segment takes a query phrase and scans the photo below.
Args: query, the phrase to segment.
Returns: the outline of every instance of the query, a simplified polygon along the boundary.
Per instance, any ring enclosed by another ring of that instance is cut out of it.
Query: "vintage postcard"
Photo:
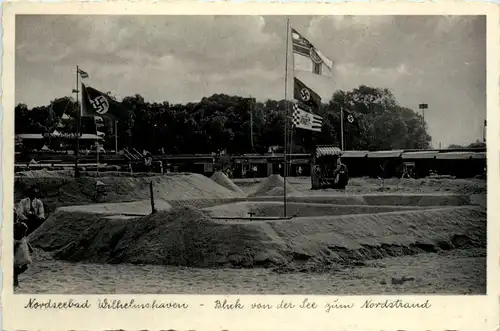
[[[222,3],[76,2],[5,4],[3,13],[2,120],[2,321],[4,330],[492,330],[499,327],[499,174],[499,13],[497,5],[470,3],[306,4]]]

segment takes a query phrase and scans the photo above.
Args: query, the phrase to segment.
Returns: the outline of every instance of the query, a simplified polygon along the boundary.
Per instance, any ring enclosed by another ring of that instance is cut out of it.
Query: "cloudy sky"
[[[90,84],[101,91],[112,91],[118,98],[139,93],[147,100],[180,103],[199,100],[214,93],[223,93],[244,96],[252,95],[259,100],[282,99],[285,61],[285,17],[271,16],[21,16],[17,15],[16,22],[16,101],[32,106],[48,104],[53,98],[70,95],[75,83],[75,68],[77,64],[90,74]],[[419,103],[429,103],[425,116],[435,148],[453,143],[466,144],[482,138],[482,127],[486,114],[486,19],[478,16],[301,16],[291,18],[291,24],[335,63],[334,77],[316,88],[326,102],[335,89],[352,89],[362,84],[391,89],[401,105],[417,110]]]

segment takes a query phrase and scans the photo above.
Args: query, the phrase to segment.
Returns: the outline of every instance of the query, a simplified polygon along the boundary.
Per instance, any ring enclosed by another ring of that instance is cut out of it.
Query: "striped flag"
[[[294,103],[293,107],[292,122],[292,126],[295,128],[299,128],[303,129],[317,132],[321,132],[322,123],[323,119],[320,115],[316,115],[306,111],[302,105],[298,103]]]
[[[81,78],[89,78],[89,74],[86,72],[78,68],[78,74],[80,74]]]
[[[311,72],[311,73],[319,75],[324,75],[325,71],[323,69],[325,68],[331,72],[333,67],[333,62],[325,56],[308,40],[302,36],[299,32],[292,28],[292,46],[294,57],[294,69]]]

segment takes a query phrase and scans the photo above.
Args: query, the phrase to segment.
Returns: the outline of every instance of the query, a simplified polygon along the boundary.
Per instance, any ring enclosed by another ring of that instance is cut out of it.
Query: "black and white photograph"
[[[15,64],[13,246],[13,294],[141,294],[282,295],[486,295],[487,275],[487,59],[487,15],[117,15],[17,15],[15,19]]]

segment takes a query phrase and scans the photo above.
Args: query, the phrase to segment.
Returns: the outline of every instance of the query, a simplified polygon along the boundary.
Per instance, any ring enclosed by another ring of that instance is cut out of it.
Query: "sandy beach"
[[[452,203],[457,205],[442,206],[444,211],[427,210],[428,220],[423,206],[402,206],[400,211],[373,214],[372,208],[397,208],[367,205],[380,203],[366,195],[365,205],[351,206],[349,201],[362,193],[377,196],[382,194],[379,181],[371,179],[355,179],[345,192],[331,190],[309,191],[308,178],[289,178],[295,192],[290,196],[298,199],[313,196],[323,199],[346,196],[346,206],[333,205],[336,216],[321,216],[310,214],[311,218],[300,219],[278,223],[263,222],[263,237],[245,237],[246,252],[237,253],[236,246],[229,246],[228,260],[222,263],[218,254],[217,267],[196,267],[197,260],[189,260],[188,247],[176,251],[180,260],[170,257],[168,261],[182,261],[167,264],[156,246],[165,244],[150,239],[163,229],[137,228],[130,216],[119,215],[117,209],[140,211],[143,206],[139,201],[126,206],[110,199],[109,204],[66,207],[57,212],[30,237],[36,249],[33,266],[20,277],[20,285],[14,293],[91,294],[333,294],[371,295],[397,293],[414,294],[484,294],[486,290],[486,248],[482,243],[483,216],[469,222],[453,215],[480,215],[485,212],[485,180],[419,180],[386,180],[382,193],[466,194],[472,207],[460,207],[461,199],[442,199],[444,204]],[[294,262],[292,269],[277,263],[289,255],[276,255],[273,251],[282,247],[298,250],[317,266],[328,260],[323,251],[315,251],[316,243],[320,243],[336,254],[335,262],[319,270]],[[118,233],[131,231],[122,223],[128,220],[134,230],[144,235],[146,243],[126,248],[131,252],[114,255],[108,252],[114,249],[106,243],[110,235],[101,234],[104,230]],[[452,241],[455,249],[439,244],[425,246],[427,230],[449,232],[445,226],[454,226],[463,223]],[[259,226],[256,222],[215,221],[221,229],[207,233],[212,238],[222,231],[229,237],[242,236],[227,230],[244,231]],[[244,194],[251,195],[266,179],[233,181]],[[160,206],[167,209],[184,201],[169,190]],[[275,267],[259,266],[256,260],[241,260],[244,254],[268,254],[265,260]],[[241,204],[233,210],[233,204],[222,205],[213,201],[205,208],[241,213]],[[297,211],[307,214],[313,212],[317,202],[307,207],[305,203],[297,203]],[[406,222],[405,215],[415,215],[416,227]],[[182,233],[196,234],[199,229],[188,226]],[[192,194],[206,194],[207,189],[192,188]],[[431,218],[438,213],[449,216],[441,221]],[[459,234],[472,228],[470,237],[461,238]],[[172,237],[175,242],[183,244],[187,237]],[[240,267],[234,264],[234,254],[243,254],[239,258]],[[422,244],[408,242],[415,234]],[[420,196],[416,203],[433,204]],[[196,245],[192,247],[202,253],[207,247]],[[217,198],[223,198],[224,191],[220,185]],[[181,179],[175,179],[176,187],[182,189]],[[263,240],[264,251],[260,250],[259,240]],[[165,226],[173,226],[176,220],[167,222]],[[72,216],[84,212],[79,220]],[[302,229],[301,222],[305,222],[309,228]],[[359,208],[360,216],[350,207]],[[113,224],[123,224],[113,231]],[[381,243],[368,244],[377,238]],[[65,223],[71,226],[63,233]],[[423,229],[418,229],[418,224],[426,224]],[[164,220],[151,221],[161,225]],[[244,263],[255,263],[250,268]],[[255,249],[251,240],[257,240]],[[166,230],[177,231],[175,226]],[[153,261],[146,265],[140,261]],[[69,238],[60,237],[65,232]],[[193,240],[207,241],[201,237]],[[390,202],[395,198],[384,198]],[[187,265],[174,265],[181,262]]]
[[[169,266],[135,265],[126,264],[120,265],[72,263],[43,258],[38,255],[33,266],[20,277],[20,286],[14,293],[63,294],[312,294],[361,295],[395,294],[403,292],[407,294],[484,294],[486,290],[486,250],[461,250],[439,254],[434,253],[376,260],[369,263],[365,266],[323,273],[278,273],[265,269],[200,269]],[[415,278],[402,284],[393,284],[393,278],[401,279],[402,277]]]

